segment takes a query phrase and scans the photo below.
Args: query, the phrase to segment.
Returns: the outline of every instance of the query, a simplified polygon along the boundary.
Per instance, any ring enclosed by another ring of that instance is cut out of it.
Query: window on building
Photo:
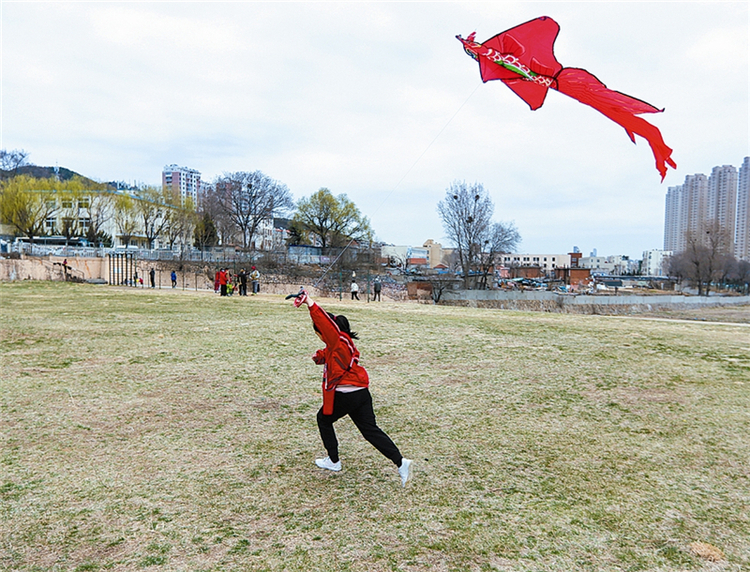
[[[88,209],[90,204],[89,199],[89,198],[78,199],[78,208],[84,209]]]
[[[63,199],[62,202],[62,208],[65,209],[70,209],[73,207],[73,203],[72,199]]]

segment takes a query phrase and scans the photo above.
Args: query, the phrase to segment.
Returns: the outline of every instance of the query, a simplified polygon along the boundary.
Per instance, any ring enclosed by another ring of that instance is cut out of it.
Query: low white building
[[[569,268],[571,264],[571,258],[570,254],[524,254],[508,253],[499,256],[499,262],[506,267],[514,267],[529,266],[540,267],[546,274],[556,268]]]
[[[579,267],[591,269],[592,274],[623,275],[633,271],[629,257],[625,255],[611,255],[606,257],[596,256],[582,257],[579,261]]]
[[[654,249],[652,250],[643,251],[643,258],[641,268],[641,274],[648,276],[668,276],[668,270],[669,260],[673,253],[672,251]]]

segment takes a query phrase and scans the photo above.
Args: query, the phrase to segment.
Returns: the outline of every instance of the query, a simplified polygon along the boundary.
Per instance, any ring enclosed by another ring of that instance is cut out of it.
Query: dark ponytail
[[[357,332],[351,331],[349,322],[347,318],[342,315],[338,315],[334,316],[333,314],[329,313],[328,314],[334,321],[337,325],[340,330],[348,335],[353,339],[359,339]]]

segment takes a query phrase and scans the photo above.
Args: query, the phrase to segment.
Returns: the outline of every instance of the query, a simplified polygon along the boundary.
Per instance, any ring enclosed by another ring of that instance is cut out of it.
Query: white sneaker
[[[407,481],[411,475],[411,465],[413,461],[402,457],[402,462],[400,467],[398,469],[399,474],[402,482],[402,486],[405,487]]]
[[[342,469],[341,461],[334,463],[331,460],[329,456],[324,458],[316,459],[315,464],[320,468],[338,472]]]

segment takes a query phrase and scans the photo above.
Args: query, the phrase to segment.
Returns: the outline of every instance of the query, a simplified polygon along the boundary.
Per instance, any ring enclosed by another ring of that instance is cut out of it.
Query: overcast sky
[[[514,221],[522,237],[521,252],[567,252],[577,245],[586,256],[596,247],[599,255],[624,254],[640,258],[642,251],[663,246],[664,198],[668,187],[683,183],[685,176],[728,164],[738,167],[749,152],[748,2],[489,2],[485,3],[21,2],[1,1],[2,14],[2,149],[26,149],[35,165],[59,165],[95,179],[160,184],[163,166],[174,163],[199,170],[206,181],[228,171],[259,170],[287,185],[297,200],[327,186],[334,194],[346,193],[370,219],[378,238],[389,243],[419,245],[431,238],[449,245],[435,208],[453,180],[482,183],[495,201],[495,221]],[[551,90],[542,108],[534,111],[500,82],[481,83],[477,64],[465,54],[454,35],[476,33],[479,41],[544,14],[561,24],[554,52],[563,66],[586,68],[609,87],[666,109],[664,113],[642,116],[660,128],[678,166],[661,184],[648,143],[639,138],[633,146],[623,129],[591,108]]]

